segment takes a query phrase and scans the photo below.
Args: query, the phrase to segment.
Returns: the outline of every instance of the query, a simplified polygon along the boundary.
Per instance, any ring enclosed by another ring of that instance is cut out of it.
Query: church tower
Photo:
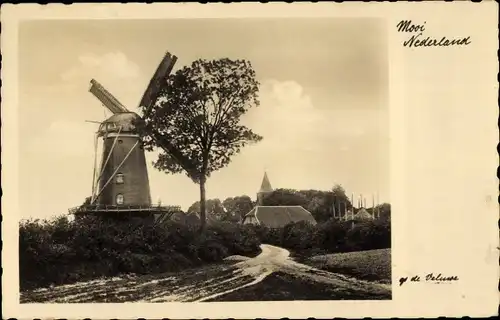
[[[257,194],[257,206],[262,206],[263,204],[263,200],[265,196],[273,192],[273,190],[269,181],[269,179],[266,172],[265,172],[259,192]]]

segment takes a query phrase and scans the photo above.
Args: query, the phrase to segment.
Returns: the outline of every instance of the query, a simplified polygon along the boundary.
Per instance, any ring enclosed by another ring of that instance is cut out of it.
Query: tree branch
[[[200,148],[203,148],[204,142],[206,139],[206,134],[204,134],[203,128],[197,124],[196,120],[196,116],[192,109],[191,108],[185,104],[183,104],[179,103],[180,106],[185,107],[182,109],[188,111],[190,116],[191,116],[191,120],[190,123],[191,123],[195,126],[195,130],[197,134],[195,136],[198,138],[196,142],[199,143]]]

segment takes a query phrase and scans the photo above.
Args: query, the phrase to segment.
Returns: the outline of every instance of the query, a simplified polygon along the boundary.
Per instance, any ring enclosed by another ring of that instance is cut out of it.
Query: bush
[[[19,232],[20,284],[22,290],[46,286],[55,285],[127,273],[143,274],[176,271],[208,263],[217,262],[230,255],[241,255],[250,256],[258,254],[260,242],[287,248],[295,254],[310,255],[388,248],[391,244],[391,233],[390,222],[386,220],[359,222],[353,225],[349,222],[342,222],[333,219],[313,226],[305,222],[291,223],[280,229],[272,229],[261,226],[235,224],[230,222],[215,222],[208,225],[205,233],[200,235],[196,226],[169,221],[159,225],[144,224],[139,220],[122,220],[85,217],[71,222],[64,216],[49,221],[29,220],[21,222]]]
[[[327,221],[313,226],[306,222],[296,222],[288,224],[282,228],[276,229],[271,229],[261,226],[255,227],[256,233],[262,243],[274,245],[289,249],[294,253],[300,255],[313,255],[331,253],[346,252],[376,249],[389,248],[391,244],[390,239],[390,222],[383,220],[368,221],[352,223],[331,219]]]
[[[318,247],[322,248],[326,252],[341,252],[346,250],[346,242],[348,238],[348,232],[350,227],[348,223],[331,219],[323,223],[318,225],[316,229],[316,240]]]
[[[229,255],[250,255],[259,253],[260,242],[256,229],[227,222],[210,225],[202,236],[195,227],[171,221],[158,225],[145,224],[137,220],[128,220],[106,219],[95,217],[85,217],[71,222],[65,217],[58,217],[49,221],[30,220],[21,222],[19,227],[20,277],[21,290],[86,280],[98,277],[129,273],[146,274],[181,270],[207,263],[220,261]]]
[[[283,228],[281,244],[285,246],[296,251],[308,251],[312,250],[316,248],[315,244],[315,230],[314,226],[307,222],[302,221],[302,222],[291,223],[287,225]]]

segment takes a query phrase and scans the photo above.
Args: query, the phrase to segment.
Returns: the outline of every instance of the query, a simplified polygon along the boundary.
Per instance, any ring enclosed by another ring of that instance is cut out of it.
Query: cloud
[[[304,93],[303,87],[298,83],[294,81],[285,81],[281,82],[276,80],[265,80],[261,88],[261,94],[264,98],[265,102],[277,107],[284,107],[296,110],[311,110],[313,107],[310,96]]]
[[[78,57],[78,63],[61,74],[61,79],[64,81],[73,81],[83,78],[88,82],[88,76],[92,74],[93,77],[104,78],[111,76],[115,79],[128,80],[140,78],[141,72],[139,66],[128,58],[123,52],[118,51],[104,54],[105,55],[97,55],[93,53],[89,53],[83,54]]]
[[[73,157],[84,156],[93,152],[93,134],[96,124],[86,123],[85,120],[102,120],[111,114],[88,92],[90,79],[95,78],[123,104],[129,109],[134,111],[142,94],[144,79],[139,66],[128,58],[123,52],[115,51],[100,55],[93,53],[87,53],[80,55],[73,65],[61,73],[59,83],[53,84],[41,84],[20,92],[20,96],[22,103],[21,114],[30,120],[24,122],[23,126],[30,129],[36,128],[39,133],[35,138],[27,139],[23,147],[26,152],[44,152],[44,146],[53,143],[58,144],[58,153],[67,157]],[[49,154],[48,158],[56,155]]]
[[[86,92],[90,86],[89,82],[93,78],[103,85],[109,92],[131,111],[136,111],[137,104],[145,89],[147,84],[147,79],[142,72],[140,67],[133,61],[128,58],[123,52],[117,51],[99,55],[90,52],[79,56],[76,64],[60,74],[61,82],[59,85],[69,87],[72,92]]]
[[[251,127],[270,138],[274,137],[281,140],[309,131],[312,127],[308,124],[313,123],[319,120],[318,114],[314,109],[310,97],[304,93],[302,86],[296,82],[292,81],[288,81],[282,82],[274,80],[265,80],[261,86],[259,96],[261,104],[259,108],[253,109],[249,115],[249,121],[251,121]]]
[[[244,122],[256,132],[264,137],[264,142],[269,148],[310,150],[324,148],[326,142],[330,144],[336,140],[345,140],[347,144],[352,139],[362,138],[378,126],[376,110],[373,115],[367,115],[367,111],[345,108],[326,109],[315,108],[311,97],[298,82],[290,81],[264,80],[261,86],[259,95],[261,104],[259,108],[252,109]]]

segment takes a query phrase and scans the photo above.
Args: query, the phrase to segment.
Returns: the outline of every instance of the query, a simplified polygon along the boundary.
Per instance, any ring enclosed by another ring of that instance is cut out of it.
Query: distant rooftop
[[[354,220],[373,220],[373,216],[364,208],[361,208],[354,216]]]
[[[279,228],[293,222],[305,221],[315,225],[316,221],[310,212],[305,209],[301,206],[256,206],[247,214],[243,220],[243,224],[250,223],[254,223],[273,228]]]

